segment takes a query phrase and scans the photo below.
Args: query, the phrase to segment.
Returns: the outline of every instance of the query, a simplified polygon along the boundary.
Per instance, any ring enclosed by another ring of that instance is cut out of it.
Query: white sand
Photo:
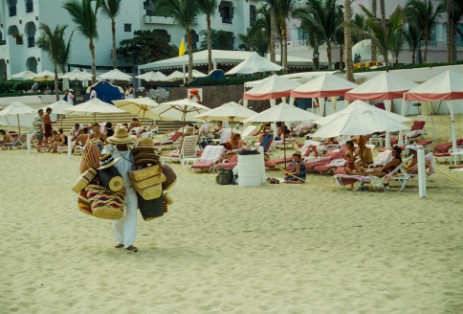
[[[417,181],[411,181],[403,192],[355,192],[338,189],[329,176],[310,175],[308,185],[267,185],[255,188],[216,185],[213,174],[195,174],[177,165],[178,182],[171,192],[175,202],[164,217],[147,223],[139,218],[139,232],[136,244],[141,251],[134,254],[115,249],[110,222],[81,214],[76,207],[76,196],[70,189],[78,174],[78,158],[67,159],[66,155],[29,154],[19,151],[0,151],[0,207],[1,215],[0,242],[2,250],[0,281],[0,313],[401,313],[463,313],[463,200],[463,172],[450,172],[447,166],[440,166],[428,183],[428,197],[419,199]],[[279,172],[269,171],[266,176],[279,177]]]

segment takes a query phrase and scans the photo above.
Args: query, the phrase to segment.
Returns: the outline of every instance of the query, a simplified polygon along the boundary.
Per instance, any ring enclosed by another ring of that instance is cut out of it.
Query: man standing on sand
[[[41,152],[41,149],[43,137],[43,122],[42,118],[43,114],[43,109],[39,109],[36,116],[33,121],[33,127],[34,133],[37,139],[37,143],[36,148],[37,148],[37,152]]]
[[[52,134],[52,123],[50,115],[52,111],[52,110],[49,106],[47,109],[46,107],[46,112],[42,114],[42,119],[44,127],[44,138],[45,144],[48,144],[48,139]]]
[[[124,212],[124,216],[118,220],[113,222],[113,229],[115,238],[118,244],[114,247],[118,249],[125,248],[127,251],[135,253],[139,249],[133,245],[135,241],[137,232],[137,214],[138,202],[137,195],[128,176],[129,172],[135,169],[134,165],[134,161],[131,148],[135,142],[136,137],[132,135],[129,135],[127,129],[123,126],[116,127],[114,135],[107,138],[108,145],[105,146],[102,152],[102,156],[110,155],[117,160],[114,166],[119,172],[123,178],[125,193]]]

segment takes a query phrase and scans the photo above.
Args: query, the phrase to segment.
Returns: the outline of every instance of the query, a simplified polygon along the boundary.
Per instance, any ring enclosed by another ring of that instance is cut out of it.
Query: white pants
[[[125,212],[123,217],[118,220],[113,222],[113,229],[115,238],[118,243],[123,244],[125,248],[126,248],[134,244],[136,238],[137,228],[137,209],[138,205],[136,191],[135,193],[133,190],[125,195]]]

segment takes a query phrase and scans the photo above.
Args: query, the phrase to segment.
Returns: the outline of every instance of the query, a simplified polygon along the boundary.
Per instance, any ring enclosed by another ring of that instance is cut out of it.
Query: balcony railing
[[[150,15],[145,15],[144,18],[144,22],[147,24],[156,24],[171,25],[175,24],[173,18],[169,17],[158,16]]]

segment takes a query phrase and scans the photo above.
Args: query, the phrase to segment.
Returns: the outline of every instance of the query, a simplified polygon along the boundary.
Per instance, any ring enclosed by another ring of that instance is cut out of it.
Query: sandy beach
[[[115,249],[110,221],[87,216],[77,210],[76,197],[71,187],[78,175],[79,157],[68,159],[65,154],[29,154],[20,150],[0,151],[1,228],[2,268],[0,279],[0,313],[369,313],[463,313],[463,307],[463,172],[449,170],[447,165],[438,165],[436,174],[428,178],[428,194],[426,198],[418,198],[418,180],[412,180],[402,192],[354,192],[338,188],[331,176],[309,175],[307,185],[266,185],[254,188],[216,185],[215,174],[192,172],[178,165],[173,166],[180,180],[170,193],[175,202],[164,217],[146,223],[139,215],[139,231],[136,243],[140,251],[136,254]],[[267,171],[267,176],[282,177],[280,171]]]

